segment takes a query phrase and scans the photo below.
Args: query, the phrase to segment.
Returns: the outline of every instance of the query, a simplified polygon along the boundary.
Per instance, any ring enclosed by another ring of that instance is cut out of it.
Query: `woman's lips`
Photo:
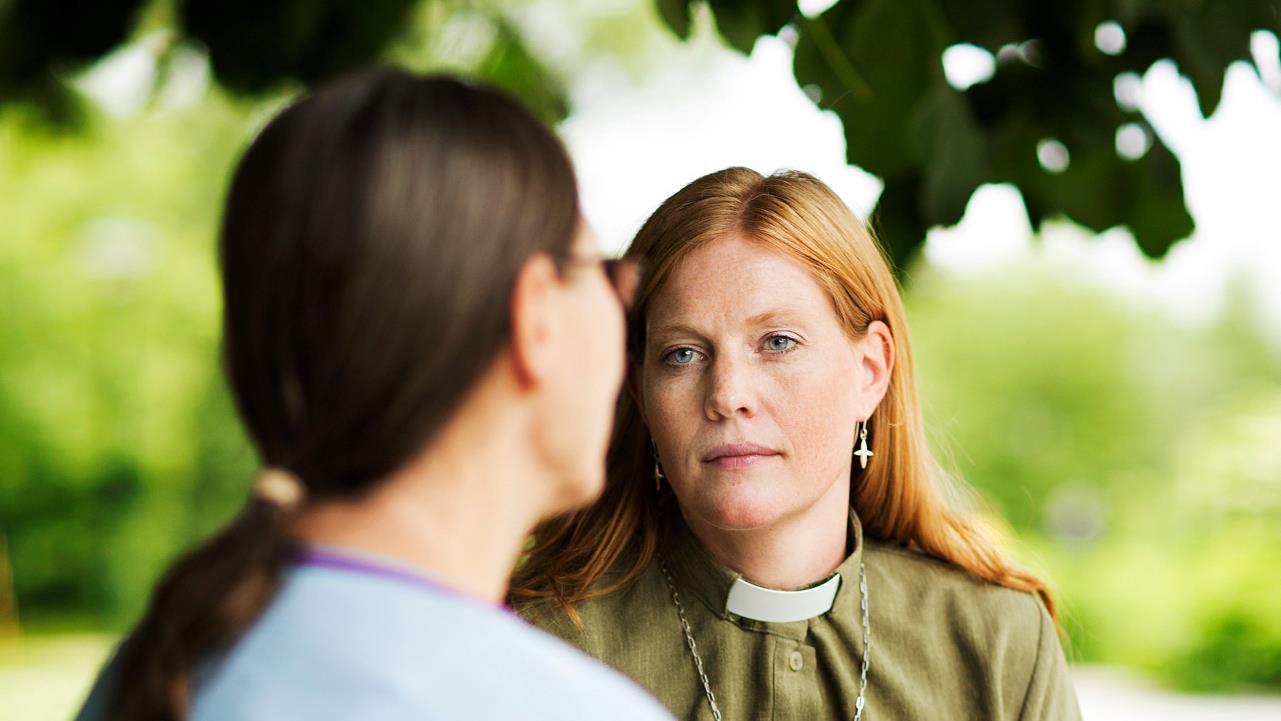
[[[779,455],[777,450],[751,443],[737,443],[717,446],[703,456],[702,461],[723,469],[734,469],[745,468],[761,462],[769,460]]]

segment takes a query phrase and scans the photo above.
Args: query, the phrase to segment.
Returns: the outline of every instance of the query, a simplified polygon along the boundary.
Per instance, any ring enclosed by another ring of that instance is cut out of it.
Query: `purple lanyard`
[[[408,584],[435,593],[443,594],[470,602],[477,602],[477,599],[446,587],[422,575],[389,565],[381,564],[362,557],[358,557],[331,550],[308,546],[302,546],[294,555],[292,559],[294,565],[343,571],[373,576]]]

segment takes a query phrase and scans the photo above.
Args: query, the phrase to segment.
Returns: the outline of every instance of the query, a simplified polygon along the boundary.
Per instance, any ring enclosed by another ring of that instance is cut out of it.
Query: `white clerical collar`
[[[820,584],[803,590],[791,591],[774,590],[756,585],[740,577],[735,580],[729,592],[726,602],[726,611],[740,617],[758,621],[783,623],[806,620],[826,613],[832,608],[841,580],[840,574],[836,573]]]

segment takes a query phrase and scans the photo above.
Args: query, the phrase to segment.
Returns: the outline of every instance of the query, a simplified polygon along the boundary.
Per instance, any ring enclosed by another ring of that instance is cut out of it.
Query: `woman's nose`
[[[741,416],[750,418],[756,413],[755,396],[750,377],[750,372],[743,362],[721,355],[712,363],[705,401],[705,414],[709,420],[713,421]]]

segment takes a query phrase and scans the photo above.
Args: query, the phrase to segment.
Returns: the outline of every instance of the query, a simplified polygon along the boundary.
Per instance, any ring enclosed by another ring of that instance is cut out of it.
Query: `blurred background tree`
[[[1281,688],[1281,398],[1281,355],[1235,305],[1213,324],[1189,326],[1093,287],[1072,270],[1034,259],[965,278],[937,273],[920,254],[929,228],[956,223],[978,186],[1001,181],[1018,187],[1032,225],[1045,233],[1126,226],[1145,255],[1159,257],[1192,231],[1177,160],[1138,109],[1130,86],[1157,58],[1171,58],[1193,83],[1203,115],[1215,109],[1229,63],[1252,63],[1250,31],[1278,27],[1278,2],[1165,3],[1108,1],[1048,5],[1023,1],[844,0],[802,13],[791,2],[640,1],[599,12],[574,30],[581,53],[618,56],[639,75],[672,49],[671,34],[697,44],[715,36],[742,53],[771,33],[793,46],[796,83],[843,124],[847,159],[885,181],[874,219],[904,277],[930,427],[959,473],[980,491],[974,506],[1023,558],[1060,588],[1073,660],[1138,666],[1186,689]],[[217,364],[218,296],[212,249],[226,176],[239,151],[275,108],[314,83],[374,60],[464,73],[510,88],[552,123],[574,118],[569,84],[582,57],[556,46],[557,16],[539,21],[525,1],[403,0],[249,3],[242,0],[12,0],[0,5],[0,305],[0,509],[0,632],[19,627],[27,638],[65,638],[65,631],[117,632],[133,621],[163,564],[234,512],[257,463],[234,416]],[[0,697],[15,688],[42,698],[79,693],[80,685],[48,687],[0,672]],[[80,652],[99,659],[106,641],[40,661],[51,669],[88,668]],[[969,78],[950,77],[940,57],[967,53],[979,71]],[[134,63],[144,83],[120,88],[105,69]],[[0,671],[13,659],[0,643]]]
[[[1281,33],[1281,0],[1222,0],[1214,3],[1117,0],[1052,4],[1020,0],[838,0],[820,14],[803,15],[793,0],[654,0],[665,23],[682,39],[690,36],[692,7],[710,6],[719,32],[731,46],[747,54],[761,35],[787,32],[796,44],[794,73],[814,101],[841,116],[849,161],[886,182],[876,213],[877,226],[898,267],[905,267],[930,227],[958,223],[974,190],[986,183],[1011,182],[1020,189],[1033,225],[1062,214],[1095,231],[1127,226],[1144,253],[1158,258],[1194,227],[1184,202],[1178,161],[1126,95],[1126,86],[1160,59],[1171,58],[1194,85],[1204,117],[1219,104],[1225,70],[1233,61],[1251,63],[1250,36],[1257,29]],[[0,8],[0,95],[31,101],[56,123],[74,118],[74,102],[59,79],[94,61],[148,26],[168,28],[170,47],[195,42],[207,50],[217,82],[235,93],[252,94],[312,84],[389,56],[410,37],[415,49],[434,48],[436,61],[450,56],[430,34],[457,12],[482,16],[493,29],[483,58],[466,68],[519,94],[549,120],[562,120],[569,110],[564,87],[527,47],[500,3],[435,0],[281,0],[265,3],[254,0],[13,0]],[[976,54],[991,66],[974,79],[950,79],[938,59],[949,51]]]
[[[876,216],[877,227],[896,261],[903,266],[932,226],[958,223],[974,190],[984,183],[1011,182],[1021,190],[1033,227],[1059,214],[1096,231],[1127,225],[1143,252],[1155,258],[1192,231],[1192,220],[1185,208],[1177,160],[1124,93],[1126,74],[1136,77],[1160,59],[1171,58],[1195,86],[1204,117],[1218,107],[1226,66],[1237,61],[1251,62],[1250,35],[1258,29],[1281,31],[1281,2],[1254,0],[1213,2],[1132,2],[1128,0],[1058,3],[1029,0],[838,0],[820,15],[805,18],[789,0],[709,0],[719,30],[735,49],[749,53],[759,35],[787,30],[796,35],[795,76],[814,100],[839,115],[845,130],[848,160],[885,181]],[[948,52],[977,53],[992,65],[981,76],[963,81],[948,77],[939,58]],[[689,35],[690,8],[702,0],[659,0],[664,19],[679,36]]]
[[[217,83],[235,95],[252,97],[307,87],[372,63],[396,59],[406,65],[463,70],[516,92],[549,122],[563,119],[567,112],[566,93],[556,78],[527,48],[508,15],[514,3],[489,3],[464,0],[273,0],[12,0],[0,6],[0,97],[6,103],[25,102],[38,111],[44,121],[57,126],[73,126],[78,118],[78,96],[66,85],[69,78],[127,42],[147,33],[159,33],[157,88],[162,85],[173,61],[181,61],[185,50],[195,45],[207,53]],[[484,26],[477,37],[461,38],[441,32],[468,15]]]

